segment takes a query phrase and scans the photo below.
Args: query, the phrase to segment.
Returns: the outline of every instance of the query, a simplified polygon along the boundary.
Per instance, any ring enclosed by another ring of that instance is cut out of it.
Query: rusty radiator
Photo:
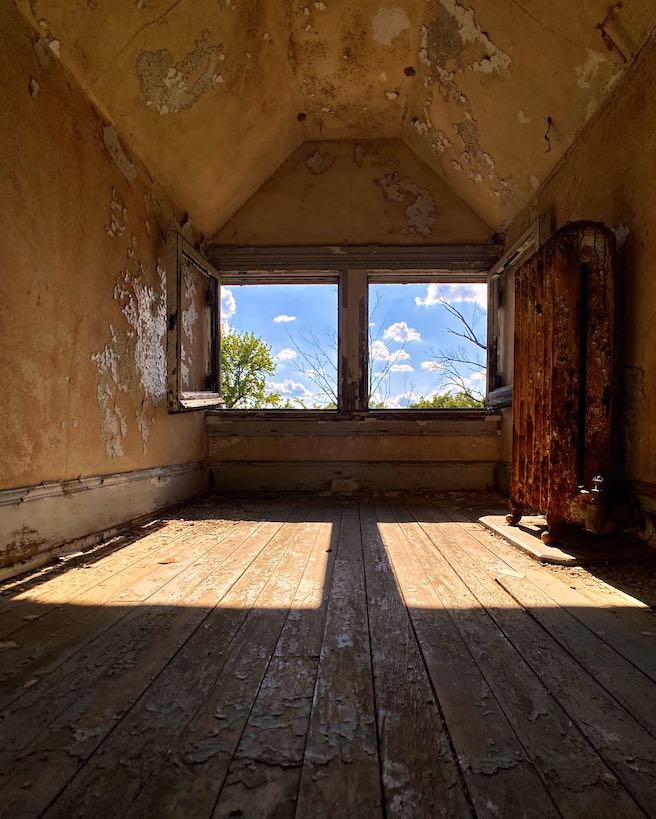
[[[596,476],[611,477],[612,468],[612,409],[614,277],[615,242],[613,233],[601,224],[580,222],[565,226],[517,271],[515,281],[515,329],[513,407],[513,443],[509,524],[517,524],[527,508],[546,514],[548,529],[542,536],[546,542],[554,541],[565,524],[583,525],[585,519],[587,492]]]

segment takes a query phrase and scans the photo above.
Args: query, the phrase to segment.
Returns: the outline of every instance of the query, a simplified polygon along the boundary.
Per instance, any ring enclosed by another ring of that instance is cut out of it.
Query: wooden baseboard
[[[77,548],[94,544],[111,535],[115,527],[208,491],[208,469],[205,463],[195,462],[49,483],[0,491],[0,577],[6,577],[42,565],[53,557],[54,552],[72,544]]]

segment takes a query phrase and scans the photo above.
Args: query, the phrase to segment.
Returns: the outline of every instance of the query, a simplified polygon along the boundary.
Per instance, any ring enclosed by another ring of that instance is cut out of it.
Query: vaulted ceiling
[[[56,53],[115,126],[124,141],[179,207],[187,211],[196,227],[208,235],[218,230],[304,140],[401,138],[492,228],[501,231],[528,201],[635,58],[656,25],[656,4],[651,0],[584,0],[391,0],[21,0],[17,1],[41,37],[37,46]]]

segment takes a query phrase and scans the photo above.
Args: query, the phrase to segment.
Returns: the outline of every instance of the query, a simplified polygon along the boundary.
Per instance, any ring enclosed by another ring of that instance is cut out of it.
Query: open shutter
[[[167,335],[167,391],[169,413],[221,407],[220,386],[220,289],[218,272],[176,231],[170,234],[168,241],[167,287],[168,328]]]

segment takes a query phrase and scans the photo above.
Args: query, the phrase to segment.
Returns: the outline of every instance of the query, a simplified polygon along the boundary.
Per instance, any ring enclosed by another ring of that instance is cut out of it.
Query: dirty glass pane
[[[486,381],[487,307],[487,284],[425,284],[371,284],[369,290],[369,409],[386,409],[473,408],[482,406]]]
[[[272,285],[231,285],[221,287],[221,391],[224,408],[232,409],[335,409],[337,405],[337,377],[338,311],[337,284],[276,284]]]

